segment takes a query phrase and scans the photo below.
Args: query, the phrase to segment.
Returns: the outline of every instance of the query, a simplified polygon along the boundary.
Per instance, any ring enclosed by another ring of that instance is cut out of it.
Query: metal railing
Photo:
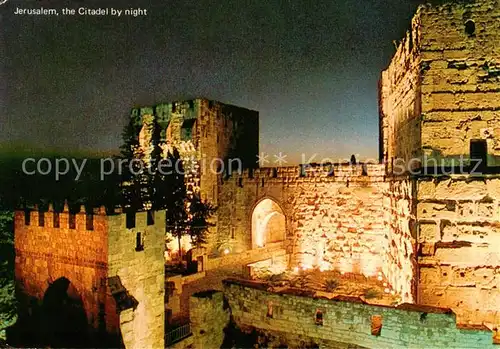
[[[191,325],[192,324],[188,323],[186,324],[181,326],[173,330],[166,333],[166,339],[165,337],[167,347],[180,341],[185,338],[189,337],[192,334],[191,329]]]

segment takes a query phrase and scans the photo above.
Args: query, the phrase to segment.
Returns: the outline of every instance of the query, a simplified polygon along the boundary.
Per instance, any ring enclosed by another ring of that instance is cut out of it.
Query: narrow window
[[[300,166],[300,170],[299,177],[304,177],[306,176],[306,172],[305,165],[301,164]]]
[[[366,164],[362,164],[362,176],[367,176],[367,168]]]
[[[94,230],[93,219],[93,215],[91,214],[87,214],[86,217],[86,230]]]
[[[231,227],[231,239],[234,239],[235,237],[235,228],[233,227]]]
[[[56,228],[60,228],[60,221],[59,214],[58,212],[54,212],[53,215],[53,227]]]
[[[38,219],[38,223],[39,227],[43,227],[45,226],[44,213],[39,211]]]
[[[127,212],[126,215],[126,228],[129,229],[135,228],[136,224],[136,216],[135,212]]]
[[[380,315],[373,315],[371,318],[371,334],[375,336],[380,336],[381,332],[382,324],[382,316]]]
[[[264,179],[265,178],[262,178],[261,181],[261,187],[264,187],[264,182],[265,184]]]
[[[30,225],[31,217],[30,212],[29,210],[25,210],[24,215],[25,213],[25,225],[29,226]]]
[[[147,225],[150,226],[154,225],[154,211],[149,210],[148,212],[147,210]]]
[[[76,215],[70,213],[68,219],[69,217],[68,221],[69,225],[69,229],[76,229]]]
[[[323,313],[322,311],[318,309],[316,312],[315,317],[315,324],[318,326],[323,326]]]
[[[486,140],[470,140],[470,153],[471,171],[475,173],[482,173],[486,169],[487,165],[487,145]]]
[[[273,178],[277,178],[278,175],[277,170],[276,168],[273,168],[272,172],[272,176]]]
[[[465,23],[465,33],[469,36],[474,36],[475,34],[476,27],[474,21],[470,20],[467,20]]]
[[[267,308],[267,312],[266,316],[269,318],[273,318],[273,305],[271,301],[269,302],[268,303]]]
[[[137,252],[145,250],[144,249],[144,244],[142,235],[139,231],[136,235],[136,247],[135,249]]]

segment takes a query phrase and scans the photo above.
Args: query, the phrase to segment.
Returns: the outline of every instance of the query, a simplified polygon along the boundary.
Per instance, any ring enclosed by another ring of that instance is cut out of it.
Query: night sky
[[[196,0],[106,1],[10,0],[0,8],[2,34],[0,46],[1,72],[0,145],[28,144],[34,147],[107,151],[118,148],[130,108],[201,96],[260,111],[260,147],[262,152],[287,154],[289,163],[300,163],[302,153],[316,162],[327,156],[335,160],[359,153],[358,159],[378,157],[378,124],[377,85],[381,70],[386,68],[395,50],[394,41],[402,38],[417,5],[414,1],[394,0],[257,1],[245,0]],[[147,9],[149,15],[140,17],[25,16],[13,15],[16,7],[42,7],[46,8],[113,7],[121,9],[136,7]]]

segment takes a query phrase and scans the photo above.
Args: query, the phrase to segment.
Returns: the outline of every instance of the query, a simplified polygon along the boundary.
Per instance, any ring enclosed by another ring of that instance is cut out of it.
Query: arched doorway
[[[259,202],[255,207],[252,213],[252,249],[264,247],[267,245],[266,244],[283,241],[285,239],[286,231],[286,218],[280,206],[272,199],[266,198]]]
[[[63,277],[53,282],[46,291],[43,300],[42,308],[43,314],[42,322],[44,342],[51,347],[56,348],[83,348],[88,347],[88,325],[85,311],[82,300],[76,289],[67,278]]]

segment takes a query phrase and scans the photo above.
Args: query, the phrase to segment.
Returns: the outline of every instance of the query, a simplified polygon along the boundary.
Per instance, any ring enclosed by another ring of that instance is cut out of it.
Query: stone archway
[[[268,243],[280,242],[285,240],[286,232],[286,219],[283,211],[276,201],[269,198],[265,198],[258,203],[253,209],[251,221],[252,231],[252,247],[253,249],[265,247]]]
[[[85,309],[81,297],[76,289],[67,278],[62,277],[50,284],[43,297],[42,310],[42,327],[44,342],[51,347],[56,348],[63,348],[67,347],[78,348],[84,348],[89,347],[88,339],[88,324]]]

